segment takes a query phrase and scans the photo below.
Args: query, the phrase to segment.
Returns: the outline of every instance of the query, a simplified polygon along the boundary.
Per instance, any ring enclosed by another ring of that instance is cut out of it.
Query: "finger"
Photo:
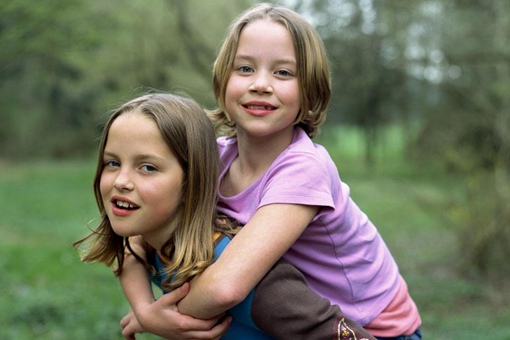
[[[132,310],[131,310],[121,319],[120,324],[123,329],[126,325],[128,325],[132,317],[134,317],[134,314]]]
[[[184,283],[183,285],[167,294],[165,294],[159,299],[163,302],[168,305],[174,305],[185,297],[188,293],[190,288],[189,287],[189,283]]]
[[[184,295],[183,297],[187,295],[190,289],[190,284],[187,282],[184,283],[184,284],[179,287],[179,291],[180,289]]]
[[[212,330],[213,334],[215,340],[217,339],[221,339],[221,338],[227,331],[232,321],[232,316],[228,315],[229,316],[225,317],[223,321],[215,326]]]
[[[188,333],[189,337],[195,339],[213,339],[211,340],[221,339],[223,335],[227,332],[228,328],[231,324],[232,318],[231,316],[228,316],[222,320],[221,323],[218,324],[209,330],[205,331],[197,331]]]
[[[143,330],[139,327],[138,323],[135,323],[131,322],[125,326],[122,331],[122,335],[123,335],[125,339],[130,340],[135,340],[137,332],[138,333],[143,333]]]
[[[226,318],[225,319],[225,314],[209,319],[197,319],[190,316],[182,315],[181,324],[182,329],[185,329],[191,331],[193,330],[203,332],[209,332],[216,326],[224,323]],[[211,339],[209,336],[207,339]]]
[[[135,333],[129,330],[128,326],[127,328],[124,328],[122,332],[123,337],[127,340],[135,340]]]
[[[129,316],[125,316],[121,319],[120,324],[120,325],[122,328],[126,327],[126,326],[129,322]]]

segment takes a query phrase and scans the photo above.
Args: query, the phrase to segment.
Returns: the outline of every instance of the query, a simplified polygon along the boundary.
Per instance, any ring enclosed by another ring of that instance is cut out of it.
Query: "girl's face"
[[[174,221],[176,212],[180,205],[181,199],[181,189],[183,182],[184,174],[180,164],[163,139],[155,122],[144,114],[134,111],[121,114],[116,118],[110,128],[103,156],[104,166],[100,181],[100,190],[104,206],[114,232],[119,235],[126,237],[140,235],[154,248],[159,249],[172,235],[176,226]]]
[[[292,136],[293,125],[300,108],[300,96],[296,65],[296,55],[293,44],[292,38],[286,27],[269,20],[259,20],[249,24],[242,29],[236,53],[232,73],[227,84],[225,100],[226,110],[236,125],[238,137],[247,136],[266,139],[277,136]]]

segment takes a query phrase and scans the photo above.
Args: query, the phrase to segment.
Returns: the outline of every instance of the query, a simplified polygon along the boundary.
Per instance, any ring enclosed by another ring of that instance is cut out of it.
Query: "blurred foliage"
[[[135,0],[115,0],[104,2],[77,0],[66,1],[46,0],[35,2],[24,0],[8,0],[0,2],[0,100],[3,104],[2,117],[4,123],[0,125],[0,155],[4,158],[48,157],[57,158],[80,157],[91,152],[98,132],[97,125],[104,113],[124,101],[144,92],[153,90],[186,92],[205,105],[214,105],[209,79],[217,47],[220,43],[229,21],[253,2],[247,1],[198,1],[154,0],[149,3]]]
[[[317,29],[324,40],[332,66],[334,92],[328,118],[328,126],[339,124],[356,126],[364,132],[363,155],[368,166],[377,167],[377,145],[381,144],[388,126],[401,126],[408,160],[422,164],[439,164],[466,180],[465,199],[454,206],[445,208],[460,226],[459,233],[463,249],[474,250],[466,257],[466,267],[485,274],[496,272],[501,260],[509,257],[508,243],[510,188],[510,19],[510,2],[503,0],[484,1],[480,0],[283,0],[277,1],[303,14]],[[0,100],[2,104],[0,131],[0,158],[24,159],[81,157],[92,153],[104,113],[126,100],[146,91],[183,91],[208,108],[214,106],[210,80],[215,54],[231,20],[256,1],[202,0],[121,0],[100,1],[71,0],[63,2],[58,0],[5,0],[0,3]]]

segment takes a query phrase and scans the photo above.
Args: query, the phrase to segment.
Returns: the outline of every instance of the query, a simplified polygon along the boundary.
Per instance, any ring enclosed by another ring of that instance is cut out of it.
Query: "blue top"
[[[254,293],[253,289],[248,296],[239,304],[230,309],[228,312],[233,318],[228,330],[222,339],[229,340],[236,340],[241,339],[245,340],[272,339],[271,337],[263,332],[256,326],[251,317],[251,307]],[[163,266],[157,254],[154,255],[154,264],[157,274],[151,277],[152,281],[160,288],[166,277],[166,275],[163,270]],[[222,234],[217,240],[214,251],[215,260],[218,258],[230,241],[230,239]],[[169,292],[162,289],[165,294]]]

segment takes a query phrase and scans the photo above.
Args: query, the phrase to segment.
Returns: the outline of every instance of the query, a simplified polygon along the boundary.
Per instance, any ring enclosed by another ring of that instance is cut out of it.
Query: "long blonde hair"
[[[311,138],[318,134],[320,126],[325,121],[327,108],[331,95],[331,81],[328,61],[322,40],[314,29],[305,19],[295,12],[286,8],[266,3],[256,5],[248,10],[230,25],[228,33],[222,45],[214,64],[213,75],[213,88],[218,108],[208,112],[215,125],[216,129],[229,136],[236,136],[236,130],[235,123],[229,120],[226,113],[225,98],[227,85],[232,72],[233,64],[241,33],[246,25],[259,20],[268,19],[287,28],[292,38],[297,60],[297,74],[300,92],[300,103],[301,109],[296,119],[297,125],[302,127]]]
[[[117,117],[127,112],[136,111],[149,117],[157,124],[163,138],[172,152],[179,161],[184,173],[182,192],[182,201],[176,216],[178,226],[171,238],[167,240],[162,249],[155,249],[162,258],[168,278],[172,277],[172,282],[164,282],[164,288],[171,289],[179,286],[204,270],[213,260],[213,234],[215,230],[230,230],[229,226],[216,216],[216,194],[219,172],[219,156],[213,127],[202,108],[191,99],[171,94],[150,94],[135,99],[123,105],[112,113],[104,128],[99,147],[99,154],[94,183],[94,193],[101,216],[101,222],[90,234],[73,244],[77,249],[86,242],[89,246],[82,255],[82,261],[104,263],[112,267],[116,275],[121,275],[126,247],[151,270],[150,266],[131,250],[128,238],[122,237],[114,233],[104,207],[100,190],[100,180],[104,168],[103,155],[110,127]]]

